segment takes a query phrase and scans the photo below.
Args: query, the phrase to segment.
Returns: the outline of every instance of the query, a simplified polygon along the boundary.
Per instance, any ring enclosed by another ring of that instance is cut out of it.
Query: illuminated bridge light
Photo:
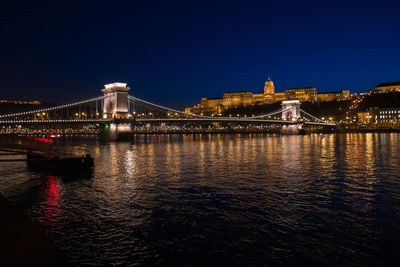
[[[139,103],[149,107],[154,108],[158,112],[150,112],[147,114],[153,118],[141,119],[143,121],[159,121],[172,120],[181,121],[185,120],[202,121],[227,121],[231,120],[238,121],[259,121],[272,122],[277,121],[284,123],[294,123],[289,121],[284,121],[278,117],[278,118],[271,119],[271,115],[277,115],[285,111],[281,109],[267,114],[255,116],[254,114],[251,115],[252,119],[248,119],[246,114],[242,118],[239,114],[233,119],[231,114],[227,117],[223,117],[222,114],[218,114],[219,117],[213,116],[208,116],[186,113],[154,104],[128,95],[127,99],[129,103]],[[47,112],[67,108],[78,105],[97,101],[107,98],[104,96],[94,98],[78,102],[50,108],[10,114],[0,115],[0,118],[13,117],[31,114],[37,114],[38,117],[42,117],[41,112],[45,116]],[[30,119],[26,120],[23,119],[19,120],[0,121],[0,123],[14,123],[18,122],[21,123],[28,122],[41,123],[72,122],[90,122],[107,121],[107,117],[98,119],[77,118],[70,120],[60,119],[62,120],[34,120]],[[175,118],[167,119],[155,118],[160,109],[166,111],[168,118],[171,114],[175,114]],[[334,125],[311,115],[300,109],[301,113],[311,118],[320,124],[329,125]],[[80,112],[84,116],[91,113],[93,117],[93,113]],[[304,121],[312,123],[307,117],[302,120]],[[136,116],[140,118],[140,115],[145,116],[145,112]],[[178,115],[183,115],[183,118],[177,118]],[[334,119],[330,118],[328,119],[332,121]],[[95,114],[100,115],[97,111]],[[135,110],[132,114],[136,114]],[[75,113],[77,117],[80,115]],[[268,121],[264,119],[268,117]],[[96,104],[96,111],[97,109],[97,102]]]

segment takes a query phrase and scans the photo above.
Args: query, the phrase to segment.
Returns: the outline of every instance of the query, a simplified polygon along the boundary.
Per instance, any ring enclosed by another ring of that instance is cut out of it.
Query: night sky
[[[34,99],[64,103],[100,95],[104,84],[116,81],[127,82],[132,94],[153,102],[180,108],[198,103],[201,97],[217,97],[228,91],[250,90],[254,93],[260,93],[269,74],[276,85],[276,91],[281,92],[288,88],[309,86],[316,87],[318,91],[329,91],[349,89],[353,92],[365,91],[381,82],[400,80],[400,1],[365,1],[239,1],[123,1],[78,1],[67,1],[19,1],[1,2],[0,30],[1,34],[0,85],[0,99]]]

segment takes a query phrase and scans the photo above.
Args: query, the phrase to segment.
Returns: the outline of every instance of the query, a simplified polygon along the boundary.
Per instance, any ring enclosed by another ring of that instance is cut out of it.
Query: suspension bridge
[[[329,126],[335,126],[335,124],[322,120],[306,112],[300,108],[301,103],[297,100],[283,101],[280,109],[266,114],[247,116],[209,116],[187,113],[153,103],[144,100],[128,94],[130,89],[126,83],[115,82],[107,85],[102,90],[103,95],[74,103],[28,111],[0,115],[0,126],[15,127],[20,127],[28,124],[30,128],[36,125],[59,125],[63,124],[72,125],[100,123],[113,123],[119,125],[170,125],[181,125],[187,123],[192,125],[208,123],[227,123],[261,125],[271,124],[280,125],[283,132],[294,133],[304,125]]]

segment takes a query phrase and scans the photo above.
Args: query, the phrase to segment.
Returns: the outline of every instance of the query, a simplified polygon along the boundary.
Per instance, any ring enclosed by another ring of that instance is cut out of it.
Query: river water
[[[23,212],[28,215],[67,256],[68,260],[75,265],[297,265],[397,265],[400,260],[400,135],[396,133],[344,134],[294,136],[250,135],[138,135],[130,142],[101,143],[90,137],[59,140],[55,144],[77,154],[89,151],[96,158],[93,178],[68,181],[59,177],[41,175],[28,170],[25,162],[0,162],[0,192]]]

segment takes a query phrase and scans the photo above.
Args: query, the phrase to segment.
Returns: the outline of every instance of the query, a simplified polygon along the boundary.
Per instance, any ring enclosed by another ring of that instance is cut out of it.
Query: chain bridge
[[[300,108],[301,103],[297,100],[283,101],[280,109],[266,114],[247,116],[207,116],[187,113],[174,109],[162,106],[136,97],[128,94],[130,89],[126,83],[114,82],[116,83],[106,84],[102,91],[103,95],[74,103],[60,105],[52,107],[16,113],[4,114],[0,116],[0,127],[17,128],[42,126],[61,125],[81,125],[104,124],[127,125],[131,126],[144,125],[147,127],[159,125],[203,125],[207,123],[216,123],[227,124],[232,123],[236,125],[267,125],[271,124],[280,125],[282,133],[295,133],[304,125],[329,126],[335,126],[335,124],[322,120],[306,112]]]

